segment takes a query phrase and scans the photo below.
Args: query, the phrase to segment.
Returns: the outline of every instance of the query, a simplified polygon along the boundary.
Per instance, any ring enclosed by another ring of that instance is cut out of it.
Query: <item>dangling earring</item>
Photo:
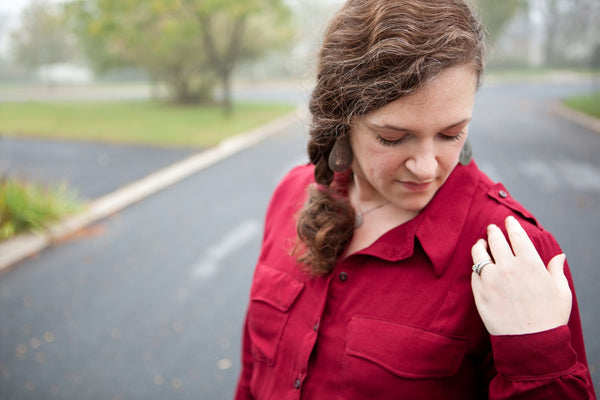
[[[328,158],[328,162],[329,168],[333,171],[338,173],[347,171],[351,166],[353,160],[353,156],[351,146],[347,135],[344,135],[337,138],[335,143],[330,153]]]
[[[472,159],[472,147],[469,140],[467,139],[464,143],[464,144],[459,156],[459,163],[462,165],[469,165]]]

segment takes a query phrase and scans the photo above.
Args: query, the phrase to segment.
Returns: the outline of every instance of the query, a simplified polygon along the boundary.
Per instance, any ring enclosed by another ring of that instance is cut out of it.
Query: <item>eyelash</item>
[[[406,136],[403,137],[399,139],[393,140],[387,140],[380,136],[377,136],[377,138],[380,142],[382,144],[385,146],[395,146],[399,145],[403,142],[406,137]]]
[[[443,135],[442,136],[445,140],[453,142],[455,141],[459,141],[463,136],[464,135],[464,131],[462,131],[457,134],[453,136]]]
[[[382,144],[385,146],[396,146],[402,144],[402,143],[408,135],[399,139],[393,140],[387,140],[380,136],[377,136],[377,138],[380,142]],[[440,136],[446,141],[453,142],[458,141],[463,137],[464,133],[464,131],[460,131],[457,135],[452,136],[446,135],[441,134]]]

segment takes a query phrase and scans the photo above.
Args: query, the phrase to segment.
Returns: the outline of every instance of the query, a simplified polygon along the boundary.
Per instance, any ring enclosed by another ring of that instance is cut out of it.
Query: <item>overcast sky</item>
[[[26,6],[28,0],[15,0],[9,1],[5,0],[5,1],[0,2],[0,14],[18,14],[21,9]]]
[[[8,36],[9,32],[17,27],[19,22],[19,18],[24,8],[26,8],[33,0],[0,0],[0,56],[5,55],[8,45]],[[47,0],[53,3],[58,3],[63,2],[66,0]]]
[[[5,15],[11,16],[11,19],[18,18],[24,8],[28,6],[33,0],[0,0],[0,16]],[[60,3],[66,0],[47,0],[53,3]]]
[[[23,9],[29,4],[31,0],[0,0],[0,14],[5,14],[16,15],[18,16]]]

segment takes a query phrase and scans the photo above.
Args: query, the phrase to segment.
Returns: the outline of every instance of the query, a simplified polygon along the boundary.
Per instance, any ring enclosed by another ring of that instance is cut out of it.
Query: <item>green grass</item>
[[[51,223],[58,220],[65,215],[77,212],[83,207],[75,192],[70,189],[65,185],[51,186],[45,186],[12,179],[0,179],[0,242],[17,234],[32,231],[41,231]]]
[[[266,104],[244,103],[236,104],[234,113],[227,117],[218,106],[178,106],[149,101],[132,101],[128,102],[64,102],[58,103],[50,102],[0,103],[0,133],[13,136],[22,136],[77,140],[87,140],[120,143],[132,143],[165,146],[210,146],[215,145],[225,138],[259,126],[293,110],[294,106],[287,104]]]
[[[563,100],[564,104],[571,108],[594,117],[600,118],[600,91],[597,91],[588,95],[574,97]]]

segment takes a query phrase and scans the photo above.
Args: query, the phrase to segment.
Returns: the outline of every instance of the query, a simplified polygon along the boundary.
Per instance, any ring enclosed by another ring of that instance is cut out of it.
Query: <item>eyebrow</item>
[[[400,132],[410,133],[415,132],[411,129],[405,128],[387,124],[380,125],[374,122],[363,121],[368,125],[375,128],[384,129],[388,129]],[[458,126],[464,125],[470,122],[472,118],[468,117],[458,122],[452,124],[440,130],[440,132],[448,130],[454,128]]]

